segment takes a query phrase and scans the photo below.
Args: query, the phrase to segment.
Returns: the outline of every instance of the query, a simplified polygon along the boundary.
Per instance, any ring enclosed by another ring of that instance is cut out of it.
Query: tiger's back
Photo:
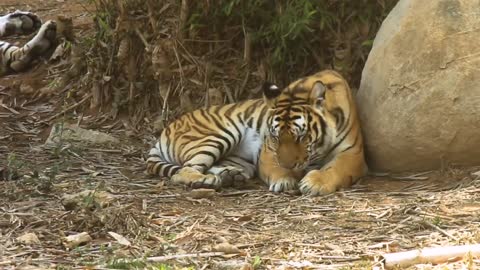
[[[183,115],[172,123],[162,131],[157,145],[152,150],[165,161],[178,166],[188,166],[203,167],[198,169],[203,172],[209,167],[206,163],[215,163],[207,160],[216,160],[230,154],[235,155],[239,155],[243,158],[249,161],[254,162],[259,149],[244,149],[249,147],[241,143],[251,143],[259,140],[265,129],[265,120],[268,110],[261,98],[233,104],[229,104],[221,106],[215,106],[205,109],[200,109]],[[159,164],[148,163],[147,171],[152,174],[160,174],[164,176],[173,176],[172,172],[165,171],[161,173]],[[206,162],[195,163],[195,160],[206,159]]]

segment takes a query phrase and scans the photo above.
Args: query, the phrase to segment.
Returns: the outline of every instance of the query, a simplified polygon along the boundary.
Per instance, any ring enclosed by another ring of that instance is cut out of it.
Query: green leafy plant
[[[117,258],[113,258],[106,264],[106,268],[115,269],[144,269],[146,266],[146,262],[142,261],[144,260],[131,259]]]
[[[252,263],[252,267],[255,269],[257,269],[261,266],[262,262],[262,260],[258,255],[256,256],[255,256]]]
[[[7,179],[5,180],[14,180],[18,178],[19,176],[19,170],[25,166],[25,163],[17,158],[16,154],[14,153],[9,153],[7,159]]]
[[[338,1],[324,0],[316,1],[300,0],[267,1],[255,0],[205,1],[194,1],[187,27],[194,37],[208,39],[218,37],[232,40],[232,47],[236,44],[243,44],[241,31],[251,33],[253,45],[256,50],[257,58],[265,57],[270,67],[272,72],[279,74],[288,81],[309,72],[330,66],[352,75],[358,83],[361,69],[373,41],[374,36],[385,16],[397,1],[393,0],[377,1],[350,1],[342,0]]]
[[[95,6],[95,33],[79,40],[75,45],[80,51],[78,59],[80,70],[75,76],[82,76],[80,90],[90,92],[92,98],[91,107],[103,112],[110,112],[112,119],[126,112],[136,124],[158,113],[167,121],[183,112],[182,97],[185,104],[189,103],[187,97],[199,101],[193,107],[206,103],[209,88],[232,89],[232,95],[228,96],[230,102],[258,96],[258,92],[245,90],[257,89],[261,80],[271,80],[283,86],[300,77],[328,68],[333,68],[346,77],[353,89],[358,87],[363,67],[382,21],[398,0],[355,1],[343,0],[281,0],[277,1],[255,0],[206,0],[190,1],[92,0]]]

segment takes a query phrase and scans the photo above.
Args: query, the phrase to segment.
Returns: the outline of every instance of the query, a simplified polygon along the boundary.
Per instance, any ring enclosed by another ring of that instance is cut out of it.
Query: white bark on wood
[[[164,255],[166,256],[150,257],[146,258],[146,261],[151,262],[163,262],[171,260],[181,259],[190,258],[201,258],[216,257],[221,256],[226,254],[223,252],[207,252],[205,253],[200,253],[184,254]]]
[[[426,248],[419,250],[414,250],[410,251],[386,254],[383,255],[384,263],[386,269],[390,269],[396,267],[402,268],[417,264],[426,263],[436,264],[459,260],[465,257],[469,252],[472,257],[480,257],[480,243],[475,245],[451,246],[444,247]]]

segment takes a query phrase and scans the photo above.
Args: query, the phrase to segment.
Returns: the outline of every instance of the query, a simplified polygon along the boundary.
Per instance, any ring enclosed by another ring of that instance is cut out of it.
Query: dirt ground
[[[241,190],[229,189],[221,190],[209,198],[196,198],[190,190],[161,179],[145,177],[143,157],[154,137],[146,133],[130,134],[117,122],[108,125],[90,122],[89,117],[70,109],[67,116],[50,119],[58,113],[62,99],[56,94],[40,97],[34,92],[48,86],[58,75],[45,64],[41,64],[27,73],[0,78],[0,269],[297,269],[383,269],[383,254],[432,247],[473,244],[480,243],[480,168],[446,168],[441,171],[413,175],[368,177],[350,189],[321,197],[308,197],[295,194],[272,194],[258,181]],[[72,17],[76,33],[81,35],[91,29],[92,7],[87,1],[51,0],[2,0],[0,7],[2,13],[18,9],[35,11],[44,19],[55,19],[57,15]],[[48,146],[44,145],[54,122],[80,123],[81,127],[107,132],[120,140],[118,144],[98,146],[68,142]],[[415,264],[409,269],[475,269],[480,266],[480,259],[467,256],[439,264]],[[96,191],[73,204],[66,203],[64,196],[87,190]],[[79,245],[71,244],[65,237],[85,232],[91,237]],[[18,42],[23,42],[28,38],[18,38]]]

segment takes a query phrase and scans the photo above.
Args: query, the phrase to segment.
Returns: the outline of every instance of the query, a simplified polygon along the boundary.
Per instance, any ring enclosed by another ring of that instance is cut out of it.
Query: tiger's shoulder
[[[361,130],[361,124],[358,116],[357,107],[354,96],[348,82],[346,80],[341,74],[333,70],[323,70],[309,77],[308,80],[320,81],[325,85],[326,89],[323,107],[334,124],[332,124],[336,131],[338,141],[335,143],[343,143],[349,147],[355,147],[363,154],[363,140]],[[343,148],[340,146],[339,150]]]
[[[295,85],[300,84],[304,86],[296,89],[300,89],[310,96],[310,89],[312,88],[307,86],[313,86],[317,82],[321,82],[326,88],[324,102],[325,100],[324,107],[328,110],[339,107],[341,108],[352,107],[356,107],[351,89],[348,83],[342,75],[338,72],[333,70],[327,69],[316,73],[298,80],[293,83],[291,88],[295,88]]]

